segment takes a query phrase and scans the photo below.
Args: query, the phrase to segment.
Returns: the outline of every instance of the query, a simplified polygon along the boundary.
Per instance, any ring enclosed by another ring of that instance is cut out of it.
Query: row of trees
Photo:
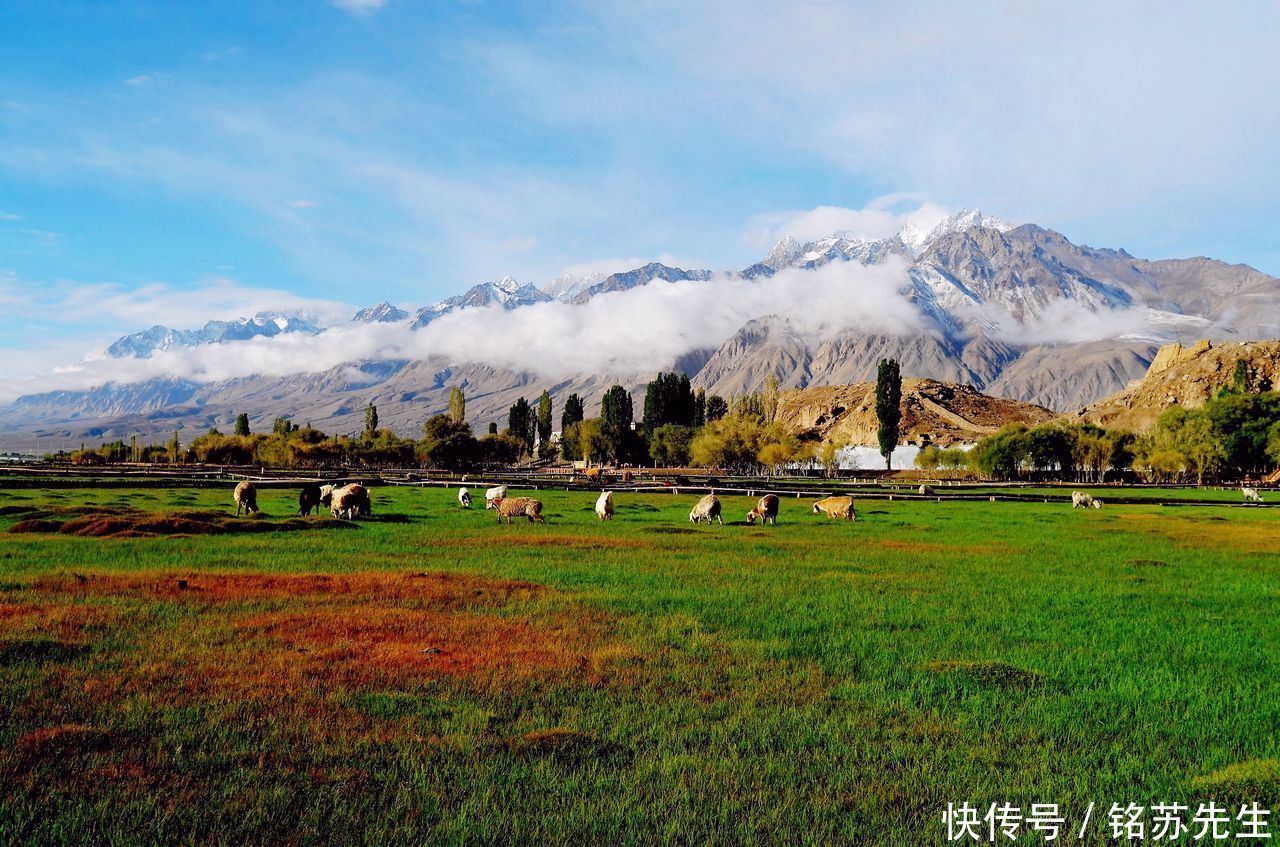
[[[1051,422],[1034,427],[1010,426],[978,442],[971,451],[930,447],[919,452],[916,465],[925,469],[967,468],[989,477],[1004,480],[1043,476],[1066,480],[1101,481],[1108,471],[1132,471],[1147,481],[1204,483],[1210,477],[1244,478],[1262,476],[1280,465],[1280,392],[1248,393],[1232,385],[1198,409],[1175,406],[1165,411],[1148,434],[1106,429],[1087,423]]]
[[[603,395],[598,417],[587,418],[584,399],[576,393],[566,397],[560,419],[561,439],[553,444],[553,400],[545,389],[533,402],[521,397],[509,407],[506,428],[501,434],[493,423],[484,437],[476,438],[466,420],[466,398],[459,386],[451,389],[448,412],[427,419],[419,439],[406,439],[381,426],[377,407],[371,403],[365,408],[363,432],[358,436],[331,436],[307,425],[302,428],[283,418],[275,420],[271,433],[252,434],[247,414],[237,415],[231,436],[212,429],[183,448],[176,433],[166,446],[113,443],[91,451],[82,449],[71,457],[77,462],[149,461],[296,466],[341,464],[404,465],[419,463],[430,467],[467,468],[482,464],[510,464],[527,457],[620,464],[717,467],[744,474],[820,462],[829,469],[836,467],[837,445],[795,433],[777,420],[780,398],[778,382],[771,376],[762,391],[728,399],[693,389],[686,374],[661,372],[646,388],[641,420],[636,422],[633,400],[625,386],[613,385]],[[876,392],[881,446],[886,458],[897,443],[901,383],[896,362],[882,362]]]

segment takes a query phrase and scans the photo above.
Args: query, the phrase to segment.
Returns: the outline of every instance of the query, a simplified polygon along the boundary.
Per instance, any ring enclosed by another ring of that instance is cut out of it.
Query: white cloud
[[[170,78],[168,74],[158,73],[144,73],[130,77],[125,80],[125,84],[131,87],[144,87],[159,84],[168,81]]]
[[[314,208],[320,204],[316,201],[303,198],[287,200],[286,205],[293,209],[304,210]]]
[[[21,215],[14,213],[4,212],[0,212],[0,221],[18,221],[23,219]]]
[[[360,16],[373,14],[385,7],[387,0],[330,0],[333,6],[347,12]]]
[[[717,346],[749,320],[770,314],[790,319],[798,329],[820,339],[847,329],[908,334],[923,326],[914,306],[900,293],[906,266],[892,261],[876,268],[841,262],[808,272],[788,271],[760,283],[726,275],[706,282],[655,283],[623,292],[601,295],[582,305],[550,302],[509,311],[497,308],[459,310],[415,332],[406,325],[365,325],[340,322],[318,336],[295,334],[159,352],[146,359],[87,359],[53,369],[46,367],[36,377],[0,379],[0,400],[37,391],[86,389],[106,382],[129,383],[159,376],[178,376],[203,383],[253,374],[272,376],[321,371],[351,362],[442,356],[459,363],[482,359],[486,364],[558,377],[581,372],[643,374],[668,366],[688,351]],[[112,297],[90,290],[82,291],[71,308],[82,309],[95,301],[114,314],[133,314],[141,299],[173,294],[162,289]]]

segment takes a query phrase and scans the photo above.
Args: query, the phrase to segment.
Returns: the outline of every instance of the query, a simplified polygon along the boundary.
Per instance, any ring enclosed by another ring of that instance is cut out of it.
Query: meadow
[[[908,845],[944,843],[941,813],[948,802],[1058,803],[1077,821],[1089,803],[1280,802],[1280,510],[1134,504],[1080,512],[1062,504],[860,500],[855,524],[809,515],[810,499],[784,499],[777,527],[744,526],[749,498],[724,497],[726,527],[688,524],[695,495],[617,495],[617,520],[597,523],[590,493],[541,491],[547,524],[498,525],[492,512],[459,509],[451,489],[374,488],[374,518],[337,530],[328,516],[284,529],[297,501],[292,490],[263,490],[263,532],[158,538],[104,538],[6,531],[24,519],[126,500],[136,509],[235,512],[227,489],[40,489],[4,491],[0,542],[0,844],[853,844]],[[1099,824],[1083,843],[1111,843]]]

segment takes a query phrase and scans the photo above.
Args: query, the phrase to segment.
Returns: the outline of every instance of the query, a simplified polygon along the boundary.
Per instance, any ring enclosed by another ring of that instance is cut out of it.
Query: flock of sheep
[[[371,499],[367,488],[357,483],[338,486],[309,482],[300,490],[298,515],[306,516],[326,505],[334,518],[351,519],[372,515]],[[522,517],[531,522],[545,523],[541,501],[533,498],[507,496],[507,486],[499,485],[488,489],[485,494],[485,507],[497,511],[499,523]],[[829,496],[812,504],[812,513],[850,521],[857,520],[852,497],[846,496]],[[713,494],[707,494],[690,510],[689,519],[692,523],[723,523],[721,501]],[[746,523],[776,524],[780,506],[779,497],[766,493],[746,515]],[[252,481],[238,483],[234,491],[237,515],[258,513],[257,490]],[[611,521],[615,513],[613,491],[603,491],[595,502],[595,513],[600,521]],[[1084,492],[1074,491],[1071,496],[1072,508],[1102,509],[1103,501]],[[472,498],[469,489],[463,486],[456,495],[462,508],[471,508]],[[1256,488],[1241,487],[1246,502],[1261,502],[1262,498]],[[918,493],[924,497],[936,494],[928,485],[921,485]]]

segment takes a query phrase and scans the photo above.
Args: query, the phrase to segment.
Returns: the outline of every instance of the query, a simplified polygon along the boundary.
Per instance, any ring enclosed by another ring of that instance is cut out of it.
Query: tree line
[[[554,402],[546,389],[535,399],[518,398],[508,409],[507,425],[502,431],[492,422],[486,434],[477,438],[466,420],[466,398],[460,386],[451,388],[448,411],[425,420],[420,437],[408,440],[381,426],[377,406],[371,403],[364,409],[364,429],[360,435],[334,435],[278,417],[268,433],[252,433],[248,414],[237,414],[231,435],[213,429],[183,446],[176,431],[165,445],[115,442],[52,457],[84,464],[115,462],[246,464],[273,466],[389,465],[455,469],[514,464],[522,460],[581,461],[597,464],[715,467],[735,473],[778,472],[788,467],[821,465],[831,471],[837,467],[839,445],[793,429],[777,419],[781,394],[777,378],[769,376],[762,391],[727,398],[693,388],[687,374],[662,372],[647,384],[639,421],[630,392],[623,385],[612,385],[604,392],[597,415],[588,419],[585,399],[575,393],[565,398],[559,419],[559,439],[553,438]],[[896,361],[882,362],[877,388],[881,448],[887,457],[897,443],[901,385]]]
[[[1055,421],[1032,427],[1008,426],[978,442],[970,451],[925,447],[916,458],[917,467],[969,469],[992,479],[1011,480],[1040,477],[1079,481],[1102,481],[1109,472],[1131,473],[1142,480],[1159,483],[1193,482],[1200,486],[1210,479],[1243,479],[1264,476],[1280,465],[1280,391],[1248,391],[1247,363],[1238,362],[1232,382],[1200,408],[1171,407],[1161,414],[1150,432],[1140,434],[1118,429],[1109,430],[1089,423]]]

